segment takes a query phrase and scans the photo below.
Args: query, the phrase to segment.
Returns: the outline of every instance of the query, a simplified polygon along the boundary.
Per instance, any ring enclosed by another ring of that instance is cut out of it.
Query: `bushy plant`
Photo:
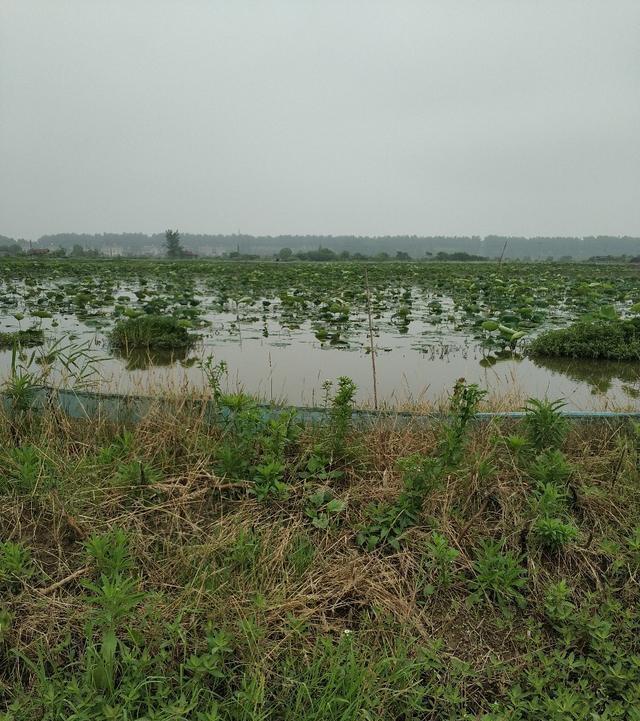
[[[571,464],[567,460],[566,456],[560,450],[548,450],[539,454],[529,468],[529,472],[533,480],[541,486],[548,484],[554,484],[559,487],[565,487],[571,475],[573,469]]]
[[[351,417],[353,410],[354,399],[357,388],[354,382],[349,378],[345,376],[341,376],[338,380],[338,389],[331,402],[330,416],[333,445],[332,450],[335,455],[344,454],[346,438],[350,425]]]
[[[575,613],[575,605],[571,602],[572,590],[564,580],[561,580],[556,583],[551,583],[547,589],[544,602],[544,609],[547,616],[550,621],[555,624],[562,624],[567,622]]]
[[[0,488],[4,485],[22,493],[32,493],[40,483],[44,482],[44,486],[49,486],[49,479],[44,476],[44,463],[40,453],[35,446],[27,444],[19,447],[6,449],[4,457],[0,461],[4,478],[0,477]]]

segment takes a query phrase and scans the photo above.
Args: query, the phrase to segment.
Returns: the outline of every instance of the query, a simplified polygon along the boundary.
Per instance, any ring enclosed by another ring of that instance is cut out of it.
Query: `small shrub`
[[[150,350],[165,350],[190,348],[196,342],[196,336],[188,332],[178,319],[171,316],[143,315],[133,318],[128,318],[117,323],[110,335],[110,340],[112,347],[124,350],[133,350],[137,349]]]

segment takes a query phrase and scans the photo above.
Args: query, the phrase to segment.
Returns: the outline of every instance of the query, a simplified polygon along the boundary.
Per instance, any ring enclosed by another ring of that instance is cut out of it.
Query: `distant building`
[[[36,256],[40,256],[49,254],[50,250],[46,248],[32,248],[27,251],[27,255]]]

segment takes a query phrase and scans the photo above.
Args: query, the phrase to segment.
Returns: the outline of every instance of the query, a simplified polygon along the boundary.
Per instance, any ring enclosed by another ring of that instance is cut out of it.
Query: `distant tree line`
[[[321,247],[316,250],[305,252],[300,251],[295,254],[289,246],[281,249],[275,256],[277,260],[286,262],[295,260],[314,261],[357,261],[361,260],[382,261],[405,261],[416,260],[406,251],[397,251],[393,254],[383,251],[373,255],[369,255],[358,252],[354,253],[344,250],[338,253],[330,249]],[[475,255],[460,251],[451,253],[441,251],[436,254],[426,253],[424,257],[418,260],[447,261],[487,261],[487,257]]]
[[[358,253],[369,258],[384,253],[394,257],[398,250],[414,258],[425,258],[430,254],[463,252],[471,255],[490,258],[499,258],[504,250],[504,258],[541,259],[567,257],[582,259],[599,256],[640,256],[640,238],[628,236],[545,237],[497,236],[422,236],[412,235],[371,237],[367,236],[329,236],[307,235],[257,236],[243,234],[213,235],[180,233],[182,249],[204,255],[249,255],[272,256],[284,248],[290,248],[294,254],[305,253],[312,259],[314,254],[328,250],[338,255],[346,251],[352,256]],[[122,233],[84,234],[63,233],[43,236],[36,242],[39,247],[72,249],[75,244],[86,250],[97,249],[105,253],[116,252],[139,254],[164,254],[165,234]]]
[[[504,259],[538,260],[557,259],[589,260],[604,262],[618,258],[623,261],[640,256],[640,238],[628,236],[547,237],[497,236],[422,236],[412,235],[390,236],[330,236],[308,235],[257,236],[242,234],[199,234],[179,233],[181,255],[172,257],[183,257],[195,254],[233,259],[251,259],[257,257],[278,257],[284,261],[280,251],[289,249],[292,257],[310,260],[353,259],[453,259],[455,254],[464,253],[473,258],[499,258],[504,253]],[[167,254],[165,233],[148,234],[138,233],[112,233],[92,234],[61,233],[43,236],[33,243],[33,248],[45,248],[57,253],[61,247],[68,254],[78,257],[92,253],[141,256]],[[0,255],[17,255],[29,248],[29,242],[0,235]]]

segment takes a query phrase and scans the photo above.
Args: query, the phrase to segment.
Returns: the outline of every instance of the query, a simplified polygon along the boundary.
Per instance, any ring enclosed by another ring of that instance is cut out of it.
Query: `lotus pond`
[[[565,397],[572,408],[639,407],[640,364],[529,358],[526,344],[543,330],[565,326],[580,318],[634,317],[640,307],[640,271],[632,266],[543,263],[300,263],[137,260],[3,259],[0,268],[0,339],[0,375],[10,374],[15,337],[45,337],[43,346],[23,350],[22,362],[46,365],[55,349],[83,348],[99,375],[101,389],[122,392],[147,391],[156,384],[197,386],[206,382],[200,362],[210,356],[227,364],[226,384],[269,399],[309,405],[321,403],[324,379],[345,375],[357,382],[361,404],[372,401],[372,378],[365,267],[368,275],[379,397],[384,403],[416,403],[440,397],[461,376],[502,396],[512,391],[522,396]],[[117,322],[145,315],[174,317],[195,338],[190,347],[154,350],[117,348],[108,340]]]

